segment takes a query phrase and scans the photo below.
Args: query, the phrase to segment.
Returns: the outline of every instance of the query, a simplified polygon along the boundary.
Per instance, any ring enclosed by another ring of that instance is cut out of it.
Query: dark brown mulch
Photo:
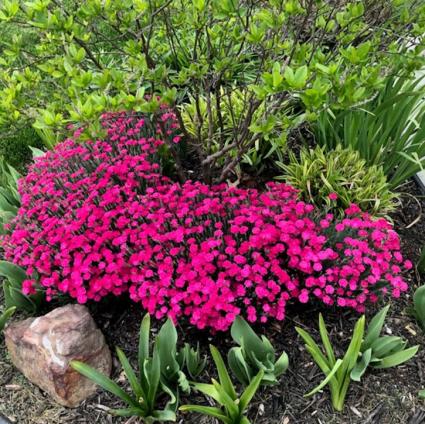
[[[343,355],[357,317],[354,313],[329,309],[292,307],[288,312],[288,317],[283,324],[274,323],[265,328],[257,328],[272,340],[278,352],[285,350],[290,358],[290,367],[278,385],[262,389],[248,412],[253,424],[425,424],[425,403],[418,398],[418,391],[425,387],[425,336],[408,312],[413,291],[421,282],[417,273],[412,271],[407,275],[411,288],[410,293],[397,301],[393,301],[385,328],[386,333],[402,336],[409,340],[410,345],[419,344],[421,349],[416,357],[405,365],[396,368],[368,372],[360,383],[351,383],[344,411],[338,414],[332,410],[327,389],[311,398],[305,398],[304,394],[317,385],[323,377],[304,348],[294,329],[295,325],[307,328],[317,338],[317,320],[319,311],[324,312],[332,340],[338,352]],[[113,418],[106,413],[107,408],[122,406],[115,398],[102,391],[73,410],[59,407],[35,386],[27,382],[11,365],[1,344],[0,349],[0,411],[14,422],[25,424],[100,423],[138,423],[137,419],[125,419]],[[110,346],[120,346],[132,359],[137,353],[138,328],[142,314],[138,307],[127,302],[116,300],[90,306],[95,319],[103,331]],[[425,202],[414,183],[410,183],[403,188],[402,206],[392,217],[401,236],[405,256],[416,262],[424,242],[425,220],[421,213],[425,210]],[[213,343],[226,352],[231,343],[228,335],[209,336],[204,333],[185,327],[178,329],[181,339],[195,344],[199,341],[203,350],[207,353],[208,344]],[[178,422],[204,424],[216,422],[211,419],[194,415],[181,415]],[[124,379],[115,360],[114,378],[124,384]],[[191,394],[190,403],[207,403],[200,395]],[[215,373],[213,368],[208,368],[202,377],[205,382]],[[370,317],[377,309],[367,312]],[[183,397],[183,403],[190,399]]]

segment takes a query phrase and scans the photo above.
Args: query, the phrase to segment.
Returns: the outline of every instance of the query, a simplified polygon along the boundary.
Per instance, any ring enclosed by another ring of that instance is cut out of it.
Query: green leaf
[[[273,66],[272,74],[273,80],[273,87],[275,88],[279,87],[283,80],[283,77],[280,72],[280,64],[277,62],[275,62]]]
[[[184,405],[179,408],[180,411],[185,412],[189,411],[198,413],[216,418],[222,421],[223,423],[228,424],[234,424],[232,420],[224,415],[222,411],[218,408],[214,407],[201,406],[197,405]]]
[[[146,314],[142,320],[139,335],[138,357],[139,367],[140,372],[143,372],[144,365],[145,361],[149,356],[149,347],[150,319],[150,315]]]
[[[251,379],[252,373],[252,369],[247,363],[243,356],[241,347],[235,347],[230,349],[228,353],[228,363],[231,370],[241,384],[248,385]]]
[[[225,409],[230,417],[236,419],[240,415],[239,408],[237,405],[237,399],[233,399],[215,379],[212,379],[212,383],[216,390],[219,397],[219,402]]]
[[[416,317],[423,329],[425,329],[425,285],[423,285],[416,290],[413,297],[414,309],[415,315]],[[425,254],[423,254],[424,259],[425,258]],[[425,252],[425,248],[423,251]]]
[[[118,397],[133,407],[138,408],[139,406],[137,401],[131,397],[112,380],[107,377],[95,369],[88,365],[79,361],[71,361],[70,366],[78,372],[104,389]]]
[[[331,370],[327,375],[325,379],[314,389],[308,393],[303,396],[307,397],[311,396],[324,388],[330,381],[332,379],[343,363],[342,359],[338,359],[335,363],[334,367]]]
[[[374,367],[380,369],[392,367],[399,365],[409,360],[416,355],[420,345],[417,345],[402,351],[393,354],[382,359],[379,364]]]
[[[156,420],[161,421],[159,422],[170,421],[175,422],[176,420],[176,415],[173,411],[167,410],[154,410],[152,414],[152,417]]]
[[[278,376],[285,372],[288,368],[289,364],[289,359],[287,354],[285,353],[287,352],[283,352],[282,354],[275,363],[274,366],[274,372],[276,376]]]
[[[0,316],[0,330],[1,332],[4,328],[7,322],[10,318],[15,312],[16,311],[16,307],[14,305],[13,307],[7,308]]]
[[[394,336],[384,336],[378,338],[371,346],[374,358],[382,358],[390,354],[400,350],[404,348],[406,344],[400,337]]]
[[[212,398],[218,402],[220,402],[220,398],[219,394],[213,384],[197,383],[193,383],[193,388],[196,390],[201,392],[207,396],[208,396]]]
[[[389,310],[390,305],[388,305],[379,312],[374,316],[367,328],[366,335],[362,345],[362,350],[365,350],[371,347],[372,343],[378,338],[382,330],[388,310]]]
[[[0,260],[0,275],[9,279],[14,282],[21,284],[24,280],[28,278],[24,270],[20,267],[10,262],[6,261]]]
[[[118,358],[121,364],[129,382],[134,394],[135,394],[136,399],[147,396],[143,391],[141,386],[128,360],[122,350],[117,347],[116,350]]]
[[[233,400],[237,400],[237,395],[234,387],[227,370],[222,357],[218,350],[212,345],[210,345],[210,350],[214,361],[216,365],[219,377],[220,383],[223,387],[226,392]]]
[[[180,367],[176,359],[177,332],[171,319],[167,319],[166,323],[161,328],[157,336],[156,341],[161,363],[161,373],[166,379],[175,383],[178,380]]]
[[[249,385],[242,394],[240,398],[239,404],[239,408],[242,414],[246,409],[257,391],[264,376],[264,371],[261,370],[258,374],[254,377]]]
[[[248,323],[240,316],[237,316],[231,327],[231,335],[234,341],[240,345],[244,349],[248,352],[253,352],[258,359],[262,360],[266,357],[269,352],[274,354],[274,350],[266,349],[265,345]]]
[[[115,416],[128,417],[132,417],[137,416],[144,417],[144,411],[140,408],[132,407],[134,408],[109,409],[108,408],[108,413]]]
[[[158,349],[158,343],[156,343],[153,350],[153,355],[151,360],[145,361],[144,369],[147,382],[149,386],[148,393],[148,402],[151,407],[155,404],[158,392],[158,388],[160,383],[161,368],[161,364]]]
[[[352,370],[350,374],[350,378],[354,381],[360,381],[361,378],[365,372],[370,362],[372,355],[372,349],[370,348],[363,352],[360,362],[359,360]]]
[[[294,76],[294,88],[300,89],[304,88],[305,85],[307,80],[308,73],[308,69],[306,65],[304,65],[297,69]]]
[[[325,323],[322,314],[319,314],[319,329],[323,345],[328,358],[328,363],[332,366],[330,367],[334,366],[335,362],[335,357],[333,349],[331,344],[329,338]]]

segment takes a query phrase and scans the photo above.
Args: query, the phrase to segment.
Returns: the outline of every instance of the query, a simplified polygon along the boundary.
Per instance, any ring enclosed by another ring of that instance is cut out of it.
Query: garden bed
[[[313,306],[303,307],[298,305],[290,308],[283,323],[272,322],[263,328],[257,327],[258,331],[267,335],[279,352],[286,350],[290,359],[290,367],[281,379],[279,385],[261,390],[250,408],[249,416],[254,424],[353,423],[399,424],[411,422],[417,424],[425,421],[417,415],[423,407],[423,402],[418,396],[418,392],[425,385],[425,352],[422,348],[414,358],[402,366],[368,373],[360,383],[352,383],[343,413],[337,413],[331,408],[328,389],[308,399],[303,396],[322,380],[322,376],[319,369],[314,365],[294,329],[295,325],[303,327],[318,338],[317,320],[319,309]],[[94,423],[136,423],[138,419],[113,418],[106,412],[108,408],[121,406],[115,398],[103,391],[85,402],[78,409],[66,409],[55,404],[39,389],[27,381],[12,365],[6,356],[5,349],[0,346],[0,412],[19,424]],[[95,320],[105,335],[109,346],[120,346],[133,360],[137,352],[138,333],[142,312],[138,306],[122,299],[108,300],[102,303],[89,305]],[[417,261],[425,229],[425,218],[421,215],[425,207],[425,201],[414,182],[403,187],[402,206],[392,217],[402,239],[403,251],[407,257]],[[408,312],[413,291],[420,283],[419,276],[412,270],[405,276],[410,286],[410,292],[392,304],[385,328],[385,333],[399,335],[409,340],[409,345],[425,346],[425,336]],[[326,321],[337,352],[344,353],[357,317],[355,313],[344,311],[326,310]],[[226,351],[231,342],[229,335],[208,336],[204,331],[178,327],[182,340],[195,344],[198,340],[205,354],[209,342]],[[211,418],[180,414],[178,423],[214,423]],[[125,380],[119,372],[118,362],[114,360],[114,379],[125,384]],[[190,403],[204,403],[204,399],[192,393]],[[213,369],[206,369],[204,377],[215,375]],[[371,316],[375,311],[370,309],[366,315]]]

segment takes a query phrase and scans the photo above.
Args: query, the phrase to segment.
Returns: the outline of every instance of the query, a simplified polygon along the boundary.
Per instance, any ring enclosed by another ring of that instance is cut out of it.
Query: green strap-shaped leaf
[[[229,375],[222,357],[218,350],[212,345],[210,345],[210,349],[212,356],[217,368],[220,383],[223,387],[226,392],[233,400],[237,400],[237,395],[234,387]]]
[[[175,422],[176,420],[176,415],[173,411],[169,410],[154,410],[152,414],[152,416],[155,420],[156,421],[163,422],[170,421]]]
[[[242,354],[242,347],[232,347],[227,355],[227,361],[231,370],[240,383],[247,387],[251,379],[252,373],[251,367],[246,363],[245,359]]]
[[[323,345],[328,358],[328,363],[333,367],[335,363],[335,357],[333,349],[329,339],[328,333],[322,314],[319,314],[319,329]]]
[[[179,373],[180,367],[176,359],[177,341],[177,332],[171,319],[167,319],[165,323],[161,328],[156,339],[159,344],[159,353],[161,364],[161,374],[170,382],[176,383],[179,377]]]
[[[413,297],[415,315],[421,326],[425,329],[425,285],[423,285],[416,290]],[[423,252],[421,259],[421,264],[423,261],[423,267],[425,270],[425,249],[424,247]]]
[[[12,306],[14,307],[7,308],[0,316],[0,331],[2,331],[6,324],[6,323],[15,312],[16,310],[16,306]]]
[[[241,317],[237,316],[231,327],[231,334],[234,341],[240,345],[246,352],[248,355],[250,352],[254,353],[257,358],[261,360],[267,355],[268,351],[266,348],[266,346],[247,322]],[[272,350],[273,355],[275,350]]]
[[[5,277],[11,280],[15,283],[21,285],[24,280],[28,278],[24,270],[20,267],[10,262],[6,261],[0,260],[0,276],[1,276]]]
[[[137,378],[135,373],[132,368],[126,356],[122,350],[117,347],[116,350],[118,358],[121,364],[129,382],[133,392],[140,403],[140,398],[144,399],[146,396]]]
[[[141,375],[141,385],[146,393],[148,389],[146,385],[147,383],[143,378],[143,373],[145,361],[149,358],[149,353],[150,319],[150,315],[146,314],[142,320],[139,335],[138,355],[139,371]]]
[[[78,372],[106,390],[118,397],[130,405],[135,408],[139,408],[138,402],[131,397],[112,380],[107,377],[95,369],[86,364],[79,361],[71,361],[70,366]]]
[[[392,353],[402,350],[406,345],[406,341],[399,337],[395,336],[384,336],[378,338],[371,346],[374,358],[382,358]]]
[[[156,400],[158,392],[158,388],[160,383],[161,367],[160,358],[158,350],[158,343],[156,343],[153,350],[153,355],[151,360],[145,361],[144,369],[147,382],[149,387],[148,392],[148,403],[151,409],[155,406]]]
[[[288,369],[289,363],[289,359],[287,354],[285,353],[287,352],[283,352],[282,354],[275,363],[274,367],[275,369],[275,373],[276,377],[277,377],[284,373]]]
[[[363,352],[361,359],[355,366],[352,370],[350,374],[350,378],[354,381],[360,381],[360,380],[362,376],[365,372],[371,360],[372,353],[372,349],[370,348]]]
[[[297,333],[301,336],[305,343],[308,351],[312,354],[316,362],[324,373],[327,373],[333,367],[329,363],[327,357],[325,357],[317,344],[307,332],[299,327],[295,327]]]
[[[223,423],[228,424],[234,424],[234,423],[230,418],[223,414],[222,410],[218,408],[214,407],[210,407],[197,405],[184,405],[179,408],[179,410],[184,412],[189,411],[198,413],[216,418],[222,421]]]
[[[240,398],[239,404],[239,408],[241,415],[245,411],[254,396],[258,389],[264,376],[264,372],[262,370],[254,377],[249,385],[242,394]]]
[[[193,388],[196,390],[201,392],[207,396],[208,396],[214,399],[215,401],[220,402],[220,397],[216,389],[213,384],[199,383],[193,383]]]
[[[416,355],[420,345],[417,345],[402,351],[398,352],[384,358],[376,365],[374,365],[374,368],[380,369],[392,367],[399,365],[409,360]]]
[[[389,310],[390,305],[388,305],[385,307],[373,317],[371,321],[367,328],[366,334],[362,346],[362,351],[364,351],[371,347],[372,343],[378,338],[382,330],[388,310]]]
[[[341,366],[343,362],[340,358],[335,363],[334,367],[332,369],[323,381],[314,389],[310,392],[303,396],[307,397],[311,396],[324,388],[330,381],[334,376]]]
[[[226,409],[227,415],[236,421],[239,417],[240,413],[239,412],[239,408],[236,403],[237,403],[237,398],[236,400],[232,399],[229,395],[219,383],[214,379],[212,379],[212,383],[217,392],[219,399],[219,403]]]
[[[347,377],[351,372],[358,360],[359,355],[364,333],[365,319],[364,314],[356,323],[353,332],[352,338],[348,348],[345,354],[343,359],[343,363],[338,371],[337,378],[339,382],[346,381]]]
[[[145,416],[144,411],[140,408],[123,408],[121,409],[108,409],[108,413],[115,416],[128,417],[132,417],[136,416],[143,417]]]

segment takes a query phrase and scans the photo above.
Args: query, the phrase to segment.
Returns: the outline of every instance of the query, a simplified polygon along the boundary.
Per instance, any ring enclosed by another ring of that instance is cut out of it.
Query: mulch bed
[[[368,371],[360,383],[351,383],[344,411],[340,413],[333,412],[327,389],[308,399],[303,396],[319,383],[323,377],[319,369],[315,366],[294,329],[295,325],[306,328],[318,337],[317,322],[319,311],[324,312],[331,339],[341,356],[346,348],[357,316],[353,312],[330,309],[325,310],[311,306],[307,308],[291,307],[287,314],[288,318],[282,323],[274,323],[258,330],[271,339],[278,353],[285,349],[290,359],[290,368],[280,381],[279,385],[262,389],[250,408],[249,415],[252,423],[259,424],[405,424],[425,424],[424,401],[418,398],[418,391],[425,387],[425,336],[409,313],[412,293],[417,286],[421,284],[420,277],[413,271],[406,276],[410,283],[411,291],[398,301],[393,301],[384,330],[387,334],[400,335],[409,340],[409,345],[419,344],[422,348],[416,357],[402,366],[385,370]],[[44,424],[85,423],[90,424],[125,423],[129,424],[141,422],[134,418],[113,418],[106,412],[108,408],[123,406],[113,397],[103,390],[76,409],[66,409],[55,404],[40,390],[29,382],[11,366],[3,345],[0,341],[0,412],[13,422],[25,424]],[[119,346],[133,359],[136,354],[140,321],[142,314],[139,307],[122,300],[113,300],[90,306],[94,318],[104,333],[110,346]],[[414,183],[410,183],[403,187],[402,205],[392,217],[402,239],[404,256],[415,262],[424,243],[425,225],[425,200]],[[186,327],[177,329],[182,340],[195,344],[199,341],[206,354],[210,342],[225,351],[232,344],[228,336],[219,335],[213,336]],[[214,419],[193,415],[180,415],[180,423],[214,424]],[[115,359],[114,378],[125,385],[125,380]],[[206,404],[206,399],[192,392],[190,403]],[[204,381],[208,381],[215,371],[210,367],[202,376]],[[368,312],[368,317],[377,311],[380,306]],[[183,397],[182,402],[186,403],[189,399]]]

